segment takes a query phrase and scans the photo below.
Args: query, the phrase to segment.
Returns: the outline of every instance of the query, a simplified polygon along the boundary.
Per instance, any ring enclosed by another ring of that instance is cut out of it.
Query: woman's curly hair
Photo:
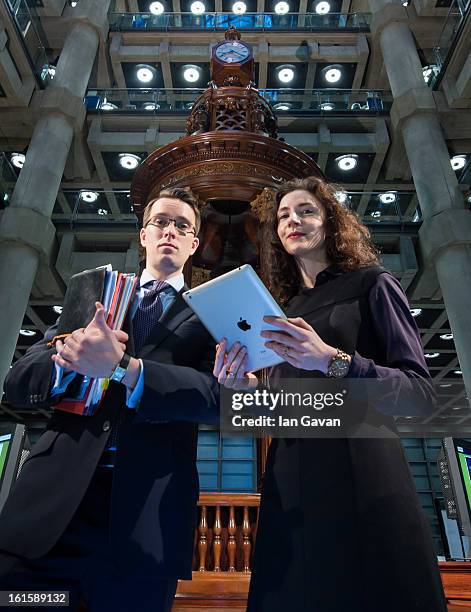
[[[369,231],[354,212],[345,207],[338,199],[339,186],[316,177],[308,177],[301,179],[293,179],[279,186],[275,192],[274,204],[271,208],[267,222],[268,234],[262,244],[263,253],[261,264],[264,281],[275,298],[282,305],[298,292],[301,284],[301,276],[294,257],[286,252],[278,236],[277,229],[278,224],[277,213],[282,197],[295,190],[303,190],[312,194],[325,209],[325,242],[327,261],[345,271],[352,270],[371,265],[379,264],[379,252],[373,243]]]

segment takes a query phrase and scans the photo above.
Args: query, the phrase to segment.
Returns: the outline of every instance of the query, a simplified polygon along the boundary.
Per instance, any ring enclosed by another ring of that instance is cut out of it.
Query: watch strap
[[[110,376],[110,380],[120,383],[123,379],[126,374],[131,358],[128,354],[124,353],[120,361],[115,367],[112,372]]]

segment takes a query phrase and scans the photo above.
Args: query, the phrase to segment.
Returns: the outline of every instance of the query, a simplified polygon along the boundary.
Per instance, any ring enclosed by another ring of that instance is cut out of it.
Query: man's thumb
[[[99,301],[95,302],[96,311],[94,317],[94,319],[97,324],[98,325],[102,327],[106,326],[105,313],[104,307]]]

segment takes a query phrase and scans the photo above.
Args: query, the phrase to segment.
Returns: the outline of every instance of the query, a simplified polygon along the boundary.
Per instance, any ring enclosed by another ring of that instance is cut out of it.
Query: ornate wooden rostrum
[[[205,203],[200,247],[193,260],[193,265],[221,273],[242,263],[257,263],[257,221],[251,210],[251,203],[266,188],[272,188],[289,179],[321,174],[319,168],[308,155],[278,138],[277,121],[272,108],[254,86],[254,61],[252,48],[240,40],[240,34],[234,27],[226,31],[225,40],[214,46],[211,59],[211,80],[207,88],[195,102],[187,121],[187,136],[157,149],[142,163],[135,173],[131,188],[131,199],[139,219],[145,205],[166,187],[190,187]]]

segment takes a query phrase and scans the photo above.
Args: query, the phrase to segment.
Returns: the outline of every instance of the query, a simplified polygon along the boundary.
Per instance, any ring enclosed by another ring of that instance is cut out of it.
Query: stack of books
[[[95,312],[95,301],[101,302],[104,307],[108,326],[115,331],[121,329],[133,298],[138,281],[138,277],[132,273],[127,274],[112,270],[112,265],[85,271],[73,276],[70,281],[64,301],[63,310],[58,323],[57,336],[66,335],[80,328],[85,328],[93,319]],[[80,415],[93,415],[102,401],[109,384],[109,378],[90,378],[84,375],[78,393],[73,397],[65,397],[53,408]]]

